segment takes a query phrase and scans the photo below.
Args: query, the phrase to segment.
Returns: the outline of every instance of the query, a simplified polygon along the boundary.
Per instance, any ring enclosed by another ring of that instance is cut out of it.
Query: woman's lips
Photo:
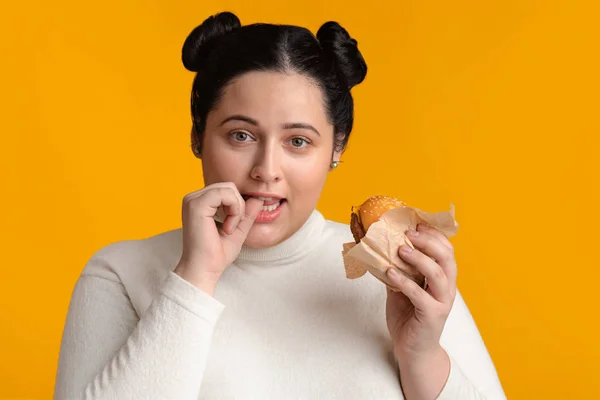
[[[257,223],[269,223],[275,221],[281,214],[286,204],[287,203],[285,199],[275,201],[272,205],[263,205],[262,209],[259,213],[255,221]]]
[[[275,221],[281,214],[287,202],[285,198],[282,198],[274,195],[268,196],[260,196],[264,193],[252,193],[248,194],[241,194],[245,201],[252,197],[259,199],[263,201],[263,206],[256,219],[255,222],[260,223],[267,223]]]
[[[271,205],[276,204],[281,201],[285,199],[284,198],[278,197],[266,197],[254,195],[242,194],[243,199],[246,201],[250,198],[253,197],[262,200],[264,206],[268,206]]]
[[[263,200],[263,207],[265,206],[269,206],[274,205],[280,203],[280,201],[283,199],[272,199],[270,200]]]

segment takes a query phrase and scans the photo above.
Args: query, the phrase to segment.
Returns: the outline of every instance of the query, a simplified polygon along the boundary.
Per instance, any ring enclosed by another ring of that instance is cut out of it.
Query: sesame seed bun
[[[359,243],[361,239],[365,236],[367,231],[372,224],[378,221],[385,212],[395,208],[406,206],[406,203],[394,197],[384,196],[378,195],[380,196],[372,196],[359,206],[352,207],[350,227],[356,243]]]

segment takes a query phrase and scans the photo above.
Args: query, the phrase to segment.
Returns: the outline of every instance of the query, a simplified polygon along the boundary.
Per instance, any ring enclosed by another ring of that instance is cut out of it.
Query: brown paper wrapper
[[[387,277],[386,272],[388,268],[393,267],[415,281],[421,286],[425,285],[424,278],[413,266],[403,261],[398,254],[399,247],[405,245],[414,246],[405,233],[410,229],[415,229],[419,223],[425,223],[437,229],[449,238],[455,235],[458,229],[458,224],[455,219],[455,209],[451,203],[450,211],[429,213],[416,208],[405,206],[386,211],[379,220],[371,225],[359,244],[354,242],[344,243],[342,252],[347,279],[355,279],[363,276],[367,271],[382,282],[390,289],[396,292],[400,290],[393,286]]]

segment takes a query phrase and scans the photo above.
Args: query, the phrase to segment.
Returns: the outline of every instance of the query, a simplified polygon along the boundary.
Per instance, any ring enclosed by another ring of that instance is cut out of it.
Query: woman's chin
[[[259,249],[272,247],[277,245],[285,239],[283,233],[272,226],[268,226],[259,224],[255,224],[251,229],[244,243],[248,247]]]

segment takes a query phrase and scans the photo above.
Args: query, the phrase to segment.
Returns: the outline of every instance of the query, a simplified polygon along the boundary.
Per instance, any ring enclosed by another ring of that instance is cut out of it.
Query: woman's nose
[[[254,166],[251,171],[251,177],[256,180],[267,182],[276,182],[282,179],[279,157],[275,151],[267,150],[257,154],[257,158]]]

